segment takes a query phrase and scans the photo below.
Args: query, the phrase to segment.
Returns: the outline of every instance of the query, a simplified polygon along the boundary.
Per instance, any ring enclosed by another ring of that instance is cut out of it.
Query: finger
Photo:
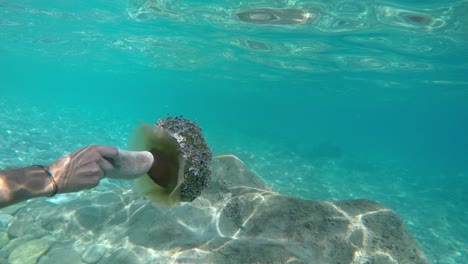
[[[89,178],[89,180],[85,183],[82,184],[82,188],[80,189],[90,189],[95,187],[100,184],[99,183],[102,178],[103,177],[96,176],[92,176],[94,177]]]
[[[120,166],[120,162],[118,149],[114,147],[104,146],[95,146],[95,149],[100,155],[114,166],[118,167]]]
[[[102,170],[104,174],[102,178],[104,178],[109,175],[111,174],[114,169],[114,167],[107,159],[101,158],[99,162],[99,165]]]

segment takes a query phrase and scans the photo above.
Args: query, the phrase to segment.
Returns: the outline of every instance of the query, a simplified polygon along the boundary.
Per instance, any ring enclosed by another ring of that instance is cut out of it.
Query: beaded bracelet
[[[40,168],[47,174],[50,179],[52,183],[53,187],[54,190],[52,194],[47,196],[47,197],[51,197],[55,196],[58,192],[58,186],[53,176],[49,170],[47,169],[42,165],[33,165]]]

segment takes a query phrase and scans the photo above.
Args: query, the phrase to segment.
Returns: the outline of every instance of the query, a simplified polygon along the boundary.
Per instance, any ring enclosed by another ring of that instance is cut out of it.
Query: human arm
[[[120,179],[132,179],[140,176],[146,173],[153,163],[153,156],[148,152],[143,151],[139,152],[120,150],[114,147],[100,146],[90,146],[78,150],[73,153],[63,157],[43,168],[39,166],[33,166],[3,171],[0,171],[0,208],[25,200],[42,196],[49,196],[55,192],[53,180],[55,182],[58,193],[62,193],[75,192],[92,188],[98,185],[99,181],[104,177]],[[50,171],[51,177],[46,173]]]
[[[32,166],[28,167],[8,170],[0,172],[0,208],[25,200],[32,198],[51,195],[54,191],[53,185],[50,179],[43,169],[37,166]]]

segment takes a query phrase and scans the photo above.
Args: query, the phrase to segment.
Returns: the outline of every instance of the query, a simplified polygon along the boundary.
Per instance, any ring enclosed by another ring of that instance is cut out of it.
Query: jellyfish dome
[[[174,206],[182,202],[190,202],[197,198],[207,186],[209,182],[211,173],[209,168],[209,164],[212,157],[212,153],[203,136],[201,128],[194,122],[182,117],[169,117],[161,119],[154,125],[143,123],[136,128],[130,139],[129,148],[135,150],[146,150],[152,153],[154,157],[154,162],[148,173],[134,181],[135,190],[142,195],[146,196],[155,203],[168,206]]]

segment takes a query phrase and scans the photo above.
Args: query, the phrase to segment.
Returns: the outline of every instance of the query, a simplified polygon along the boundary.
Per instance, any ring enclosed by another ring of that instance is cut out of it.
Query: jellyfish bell
[[[202,191],[208,184],[211,173],[208,166],[212,156],[211,151],[203,137],[201,128],[193,122],[187,119],[180,117],[168,117],[158,121],[155,125],[151,125],[143,123],[135,129],[130,139],[129,147],[134,150],[145,150],[150,152],[154,158],[154,163],[147,173],[134,181],[134,187],[137,192],[147,197],[154,203],[166,206],[173,206],[177,205],[181,202],[191,202],[200,195]]]

